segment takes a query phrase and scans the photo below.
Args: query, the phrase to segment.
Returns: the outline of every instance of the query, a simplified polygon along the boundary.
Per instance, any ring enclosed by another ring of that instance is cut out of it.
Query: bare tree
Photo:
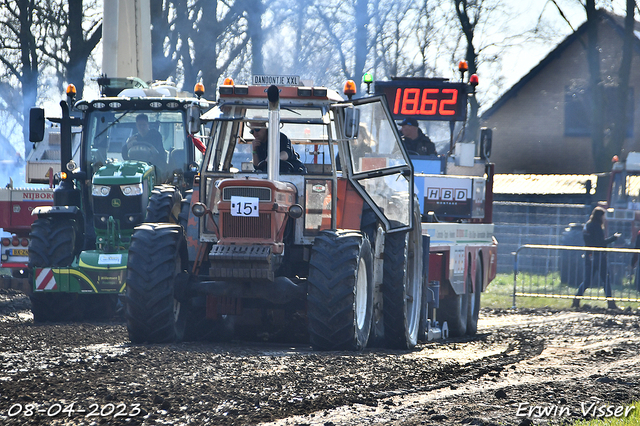
[[[39,61],[37,40],[42,36],[34,22],[39,13],[36,0],[0,0],[0,9],[4,12],[0,16],[0,60],[4,69],[4,81],[8,82],[10,86],[2,85],[3,99],[12,112],[12,117],[18,124],[22,124],[25,143],[25,154],[31,150],[27,135],[29,109],[36,104],[38,92]],[[22,105],[16,109],[14,105]]]
[[[636,1],[632,0],[626,0],[626,14],[624,24],[622,54],[621,62],[618,77],[618,86],[616,92],[616,98],[617,108],[613,109],[618,113],[613,116],[611,137],[605,158],[602,160],[607,160],[607,156],[610,158],[617,153],[621,153],[627,133],[628,120],[629,90],[631,66],[633,52],[635,16]],[[603,161],[600,167],[604,165],[606,161]]]
[[[152,37],[154,65],[154,78],[164,78],[173,77],[189,90],[200,79],[209,93],[214,91],[222,75],[226,75],[236,64],[245,62],[249,40],[248,32],[247,9],[253,10],[259,6],[260,0],[231,0],[223,2],[204,0],[152,0],[151,8],[152,14]]]
[[[632,0],[627,0],[622,41],[622,55],[617,78],[610,85],[616,89],[613,97],[606,96],[601,67],[601,51],[598,30],[598,26],[602,19],[602,13],[596,6],[611,8],[610,1],[603,1],[597,4],[596,0],[580,0],[586,14],[586,28],[587,40],[583,45],[586,51],[589,74],[587,88],[589,105],[591,148],[595,168],[597,172],[609,171],[611,165],[610,161],[613,156],[622,153],[628,125],[629,87],[631,65],[633,52],[635,15],[636,2]],[[560,15],[568,22],[567,18],[558,2],[552,0]],[[605,114],[605,110],[616,111],[612,115]]]
[[[47,2],[41,6],[41,23],[46,29],[47,37],[40,54],[44,63],[53,66],[56,70],[59,80],[73,83],[76,87],[78,95],[82,96],[84,88],[84,80],[88,61],[93,51],[102,38],[102,9],[96,0],[57,0]]]

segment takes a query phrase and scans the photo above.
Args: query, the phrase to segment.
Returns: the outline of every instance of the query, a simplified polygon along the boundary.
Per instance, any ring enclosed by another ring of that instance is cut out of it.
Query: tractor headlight
[[[95,196],[108,196],[110,192],[111,187],[110,186],[102,185],[93,185],[92,190],[92,195]]]
[[[134,184],[122,185],[120,186],[122,193],[126,196],[132,196],[141,195],[142,193],[142,184],[140,183],[136,183],[138,184]]]

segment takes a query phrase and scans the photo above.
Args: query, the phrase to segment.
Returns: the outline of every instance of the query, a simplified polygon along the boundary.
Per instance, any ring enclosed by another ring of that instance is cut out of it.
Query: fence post
[[[518,261],[518,257],[519,247],[515,252],[511,253],[514,255],[514,281],[513,290],[512,305],[512,309],[516,309],[516,299],[517,283]]]

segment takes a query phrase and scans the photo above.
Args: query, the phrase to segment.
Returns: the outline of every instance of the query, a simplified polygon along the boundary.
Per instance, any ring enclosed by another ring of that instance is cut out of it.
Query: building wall
[[[573,85],[587,86],[589,76],[585,48],[577,40],[572,43],[499,108],[482,124],[493,129],[493,145],[492,160],[496,165],[496,173],[580,174],[596,173],[591,152],[590,137],[564,137],[565,87]],[[610,24],[605,22],[599,26],[599,37],[601,41],[601,68],[605,84],[616,80],[621,54],[621,37]],[[621,159],[626,157],[625,151],[634,150],[640,150],[640,72],[638,56],[636,52],[633,60],[630,86],[634,87],[634,98],[635,108],[633,137],[625,142],[626,149],[621,153]],[[586,46],[586,34],[583,40]]]

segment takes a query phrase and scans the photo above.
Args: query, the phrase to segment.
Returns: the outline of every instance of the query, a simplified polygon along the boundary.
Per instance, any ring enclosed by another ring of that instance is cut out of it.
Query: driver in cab
[[[136,116],[136,125],[138,132],[131,136],[122,148],[122,155],[123,159],[128,160],[133,158],[144,161],[148,161],[156,165],[161,165],[166,164],[166,152],[163,146],[162,137],[159,131],[155,129],[150,129],[148,116],[143,113]],[[135,151],[151,156],[151,158],[142,158],[138,155],[134,154]]]
[[[249,122],[248,124],[250,131],[254,138],[252,142],[252,159],[254,167],[257,170],[264,168],[264,163],[267,158],[268,148],[268,130],[265,122]],[[293,167],[293,173],[304,173],[304,167],[298,158],[297,154],[293,150],[290,139],[284,133],[280,132],[280,160],[290,163]]]

